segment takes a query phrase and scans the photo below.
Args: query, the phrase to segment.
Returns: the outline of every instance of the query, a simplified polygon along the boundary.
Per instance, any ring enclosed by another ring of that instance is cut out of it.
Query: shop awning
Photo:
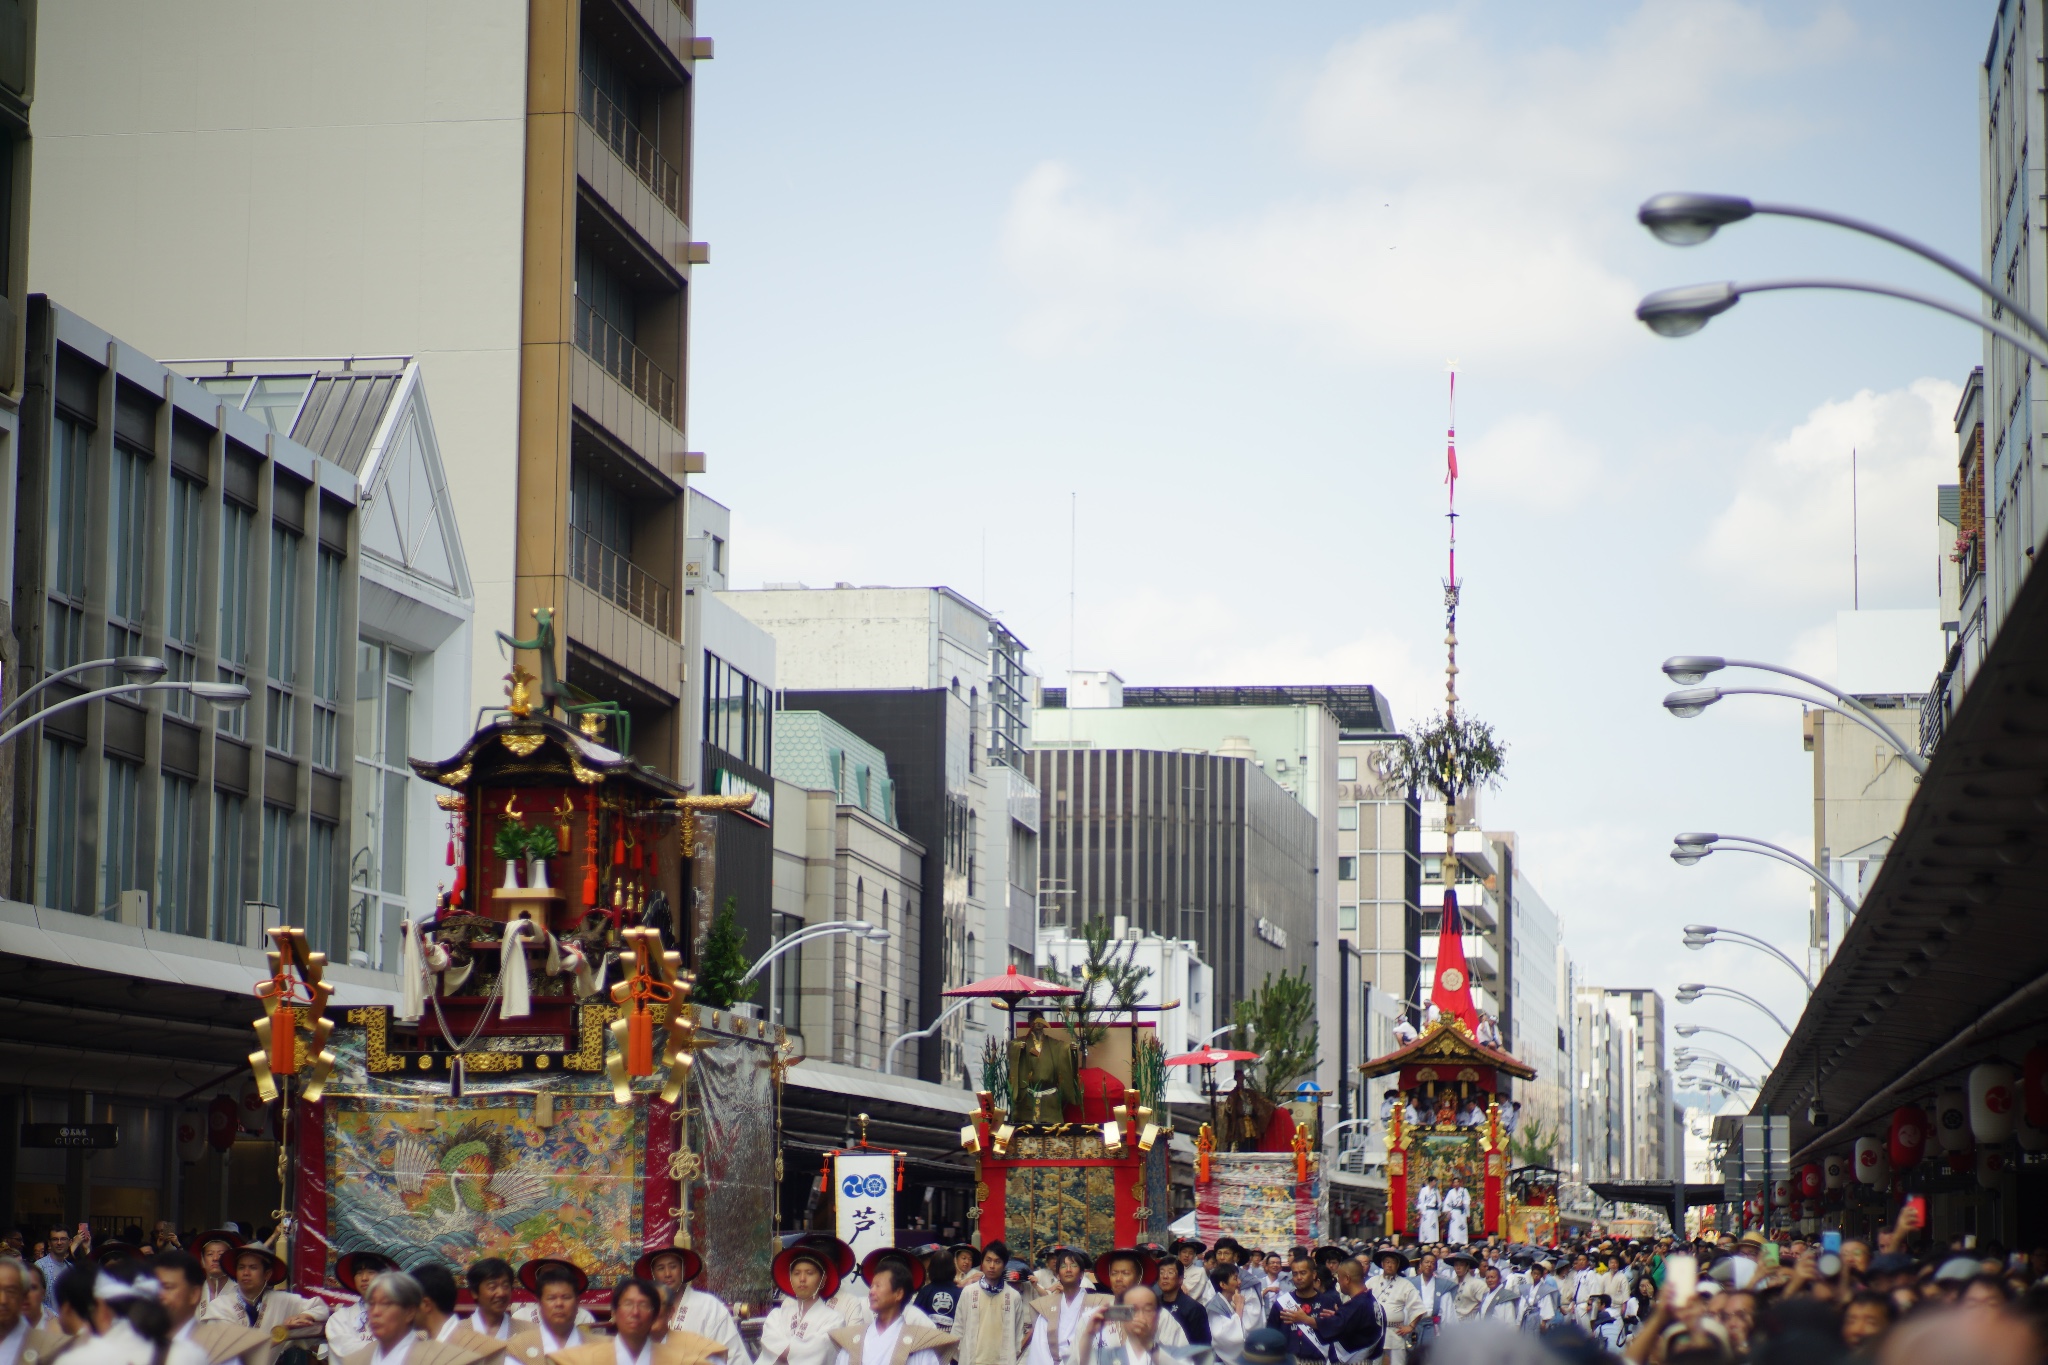
[[[1999,635],[1946,728],[1889,854],[1762,1091],[1755,1111],[1789,1115],[1795,1164],[1847,1149],[1859,1135],[1879,1135],[1892,1110],[1957,1079],[1977,1062],[1999,1055],[2015,1061],[2048,1016],[2048,933],[2042,929],[2042,907],[2048,904],[2048,574],[2034,574],[2023,584]]]

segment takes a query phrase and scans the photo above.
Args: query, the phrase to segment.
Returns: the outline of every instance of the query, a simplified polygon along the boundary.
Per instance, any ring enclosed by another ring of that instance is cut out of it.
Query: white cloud
[[[1592,492],[1602,467],[1599,449],[1570,431],[1562,419],[1548,412],[1510,415],[1460,447],[1460,475],[1470,475],[1473,495],[1549,510],[1575,507]]]
[[[1849,607],[1852,599],[1852,454],[1853,450],[1857,572],[1864,607],[1925,605],[1933,588],[1936,486],[1956,478],[1956,443],[1952,423],[1960,389],[1946,380],[1927,378],[1885,394],[1865,390],[1848,399],[1823,404],[1787,436],[1758,450],[1744,464],[1733,500],[1714,522],[1699,553],[1703,568],[1777,605]],[[1815,650],[1818,639],[1801,642]]]
[[[1603,260],[1603,246],[1629,227],[1617,196],[1633,197],[1652,168],[1676,165],[1704,147],[1765,145],[1799,135],[1798,121],[1743,95],[1758,77],[1839,54],[1850,25],[1832,10],[1803,31],[1774,28],[1759,9],[1722,0],[1648,0],[1588,49],[1501,46],[1485,16],[1462,11],[1372,27],[1334,49],[1298,94],[1295,153],[1333,167],[1346,182],[1324,196],[1258,205],[1236,218],[1219,219],[1205,206],[1195,221],[1128,191],[1090,192],[1073,166],[1056,158],[1036,166],[1017,187],[1001,240],[1002,257],[1029,296],[1016,340],[1037,354],[1093,348],[1148,302],[1279,327],[1348,358],[1438,359],[1446,355],[1556,359],[1632,335],[1636,288]]]

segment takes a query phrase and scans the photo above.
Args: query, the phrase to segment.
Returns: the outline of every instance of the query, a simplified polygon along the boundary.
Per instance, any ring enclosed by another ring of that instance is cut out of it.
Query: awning
[[[1790,1116],[1794,1164],[1846,1150],[1859,1135],[1878,1136],[1891,1111],[1955,1080],[1975,1063],[2000,1054],[2013,1061],[2048,1017],[2048,933],[2042,930],[2041,907],[2048,902],[2048,574],[2029,575],[1981,668],[1950,720],[1888,856],[1761,1092],[1756,1111]]]
[[[1613,1182],[1591,1182],[1588,1187],[1599,1197],[1610,1202],[1651,1206],[1668,1212],[1673,1204],[1674,1185],[1670,1182],[1642,1181],[1617,1181]],[[1725,1200],[1725,1187],[1718,1183],[1687,1183],[1682,1186],[1685,1207],[1719,1204]]]

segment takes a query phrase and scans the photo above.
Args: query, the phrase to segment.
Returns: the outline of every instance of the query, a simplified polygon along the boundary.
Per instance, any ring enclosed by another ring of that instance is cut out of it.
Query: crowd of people
[[[180,1237],[169,1228],[95,1244],[86,1229],[0,1238],[0,1365],[380,1365],[1223,1365],[1396,1365],[1626,1361],[1666,1365],[1816,1365],[1868,1361],[1884,1365],[2040,1365],[2048,1360],[2048,1246],[2022,1256],[1993,1245],[1923,1249],[1915,1211],[1874,1241],[1721,1235],[1692,1241],[1592,1239],[1555,1247],[1378,1243],[1263,1249],[1190,1238],[1096,1252],[1058,1244],[1025,1261],[1003,1243],[876,1249],[863,1259],[828,1234],[793,1235],[771,1263],[778,1299],[748,1322],[701,1286],[703,1259],[689,1248],[657,1247],[595,1296],[587,1272],[567,1260],[482,1258],[459,1270],[401,1251],[355,1248],[337,1257],[330,1286],[308,1295],[285,1289],[286,1267],[271,1247],[232,1228]]]

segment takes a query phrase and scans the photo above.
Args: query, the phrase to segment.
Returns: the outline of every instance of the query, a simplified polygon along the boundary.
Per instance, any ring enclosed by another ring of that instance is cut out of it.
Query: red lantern
[[[1823,1173],[1818,1163],[1807,1163],[1800,1168],[1798,1174],[1799,1194],[1803,1200],[1812,1200],[1818,1197],[1822,1191]]]
[[[240,1107],[235,1098],[222,1093],[212,1100],[207,1109],[207,1141],[215,1151],[226,1152],[232,1147],[241,1126]]]
[[[2048,1043],[2038,1043],[2025,1054],[2023,1061],[2023,1092],[2025,1121],[2031,1128],[2048,1129]]]
[[[1888,1153],[1892,1166],[1898,1170],[1908,1170],[1919,1164],[1923,1156],[1927,1139],[1928,1125],[1926,1115],[1918,1106],[1908,1104],[1897,1109],[1892,1116],[1888,1141]]]

